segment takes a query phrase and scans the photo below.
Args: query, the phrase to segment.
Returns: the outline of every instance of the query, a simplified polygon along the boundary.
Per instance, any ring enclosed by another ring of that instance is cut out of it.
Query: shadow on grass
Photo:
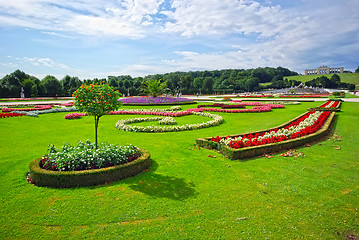
[[[190,197],[197,195],[193,183],[188,183],[182,178],[167,176],[155,173],[158,165],[153,159],[152,162],[152,166],[149,171],[140,175],[141,177],[136,177],[137,182],[132,182],[128,187],[135,191],[141,192],[152,197],[159,198],[167,198],[175,200],[184,200]]]

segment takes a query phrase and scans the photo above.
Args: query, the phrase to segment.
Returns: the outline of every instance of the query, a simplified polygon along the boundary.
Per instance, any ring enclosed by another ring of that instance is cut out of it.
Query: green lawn
[[[340,75],[341,82],[349,83],[357,85],[359,85],[359,73],[344,73],[342,74],[338,74],[339,77]],[[334,74],[325,74],[323,75],[309,75],[291,76],[284,77],[287,78],[289,80],[297,80],[302,82],[306,82],[321,76],[325,76],[329,78]]]
[[[273,158],[260,157],[246,161],[232,161],[215,152],[194,147],[196,138],[243,133],[277,126],[305,112],[308,107],[318,106],[322,102],[305,102],[298,105],[289,105],[284,109],[276,109],[266,113],[221,114],[225,120],[223,124],[215,127],[193,131],[162,133],[139,133],[118,131],[115,127],[117,120],[134,116],[105,116],[100,119],[99,140],[117,144],[133,144],[150,151],[153,164],[152,168],[138,176],[101,186],[71,189],[56,189],[37,187],[27,183],[25,177],[30,161],[44,154],[49,143],[59,146],[64,142],[75,143],[79,140],[94,139],[94,121],[91,116],[76,120],[64,120],[65,113],[44,114],[37,118],[19,117],[0,119],[0,183],[0,239],[285,239],[339,239],[348,234],[359,234],[358,214],[359,176],[358,154],[359,138],[359,103],[343,103],[335,124],[335,134],[342,137],[340,142],[328,139],[318,144],[297,149],[305,154],[305,158],[285,158],[275,154]],[[177,122],[198,121],[202,119],[186,116]],[[196,105],[183,106],[188,109]]]

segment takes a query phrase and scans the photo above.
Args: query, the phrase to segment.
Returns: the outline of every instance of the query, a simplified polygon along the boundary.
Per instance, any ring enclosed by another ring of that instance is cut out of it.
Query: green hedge
[[[140,173],[151,166],[151,161],[149,152],[145,150],[140,149],[142,155],[137,159],[131,162],[124,164],[111,167],[91,170],[77,171],[53,171],[42,169],[39,164],[41,159],[40,158],[33,161],[29,164],[29,173],[32,183],[38,186],[41,186],[57,188],[63,188],[80,187],[89,186],[107,183],[117,181],[129,177],[134,176]]]
[[[196,140],[198,146],[219,151],[222,154],[228,157],[232,160],[243,159],[259,156],[263,154],[274,152],[279,152],[284,150],[302,146],[307,143],[317,141],[330,133],[330,129],[334,121],[335,113],[336,112],[332,112],[320,130],[312,134],[298,138],[270,144],[256,146],[243,148],[239,149],[230,148],[229,146],[224,145],[211,141],[211,137],[207,138],[200,138]],[[277,127],[275,128],[280,128],[284,127],[302,116],[307,113],[305,113],[300,116],[288,122]],[[237,137],[245,134],[240,135],[234,135],[230,137]],[[272,128],[265,131],[270,131],[276,129]],[[257,132],[262,132],[261,130]]]

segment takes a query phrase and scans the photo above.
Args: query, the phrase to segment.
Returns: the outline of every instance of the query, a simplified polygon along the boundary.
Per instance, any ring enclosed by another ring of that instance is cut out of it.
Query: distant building
[[[332,68],[325,66],[320,66],[319,68],[315,69],[306,69],[305,71],[305,75],[310,75],[327,74],[333,74],[342,73],[344,72],[344,68],[343,67],[337,68]]]

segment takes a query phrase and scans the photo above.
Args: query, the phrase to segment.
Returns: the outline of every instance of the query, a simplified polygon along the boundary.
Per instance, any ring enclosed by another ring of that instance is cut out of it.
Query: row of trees
[[[260,83],[272,83],[266,88],[280,88],[300,85],[300,81],[290,80],[284,77],[298,75],[297,73],[282,67],[273,68],[265,67],[266,68],[246,69],[232,69],[207,71],[174,72],[170,73],[151,75],[133,78],[129,75],[115,76],[110,76],[106,79],[89,79],[81,80],[77,77],[73,77],[66,75],[63,79],[59,80],[53,76],[48,75],[41,80],[35,77],[18,70],[0,79],[0,97],[20,97],[20,92],[23,91],[25,97],[64,96],[71,96],[76,89],[83,84],[95,84],[105,81],[112,87],[123,95],[137,95],[141,94],[141,87],[149,80],[160,80],[166,84],[166,89],[167,93],[174,94],[178,93],[187,94],[194,94],[199,93],[206,94],[217,93],[250,92],[257,91],[262,89]],[[319,81],[318,86],[328,87],[328,85]],[[339,83],[337,87],[345,87],[343,83]]]
[[[39,79],[35,77],[25,73],[19,70],[12,73],[7,75],[0,80],[0,97],[20,97],[20,94],[22,91],[25,97],[40,97],[67,96],[71,96],[74,91],[83,83],[81,80],[76,77],[71,77],[67,75],[60,82],[55,76],[48,75],[40,81]]]

